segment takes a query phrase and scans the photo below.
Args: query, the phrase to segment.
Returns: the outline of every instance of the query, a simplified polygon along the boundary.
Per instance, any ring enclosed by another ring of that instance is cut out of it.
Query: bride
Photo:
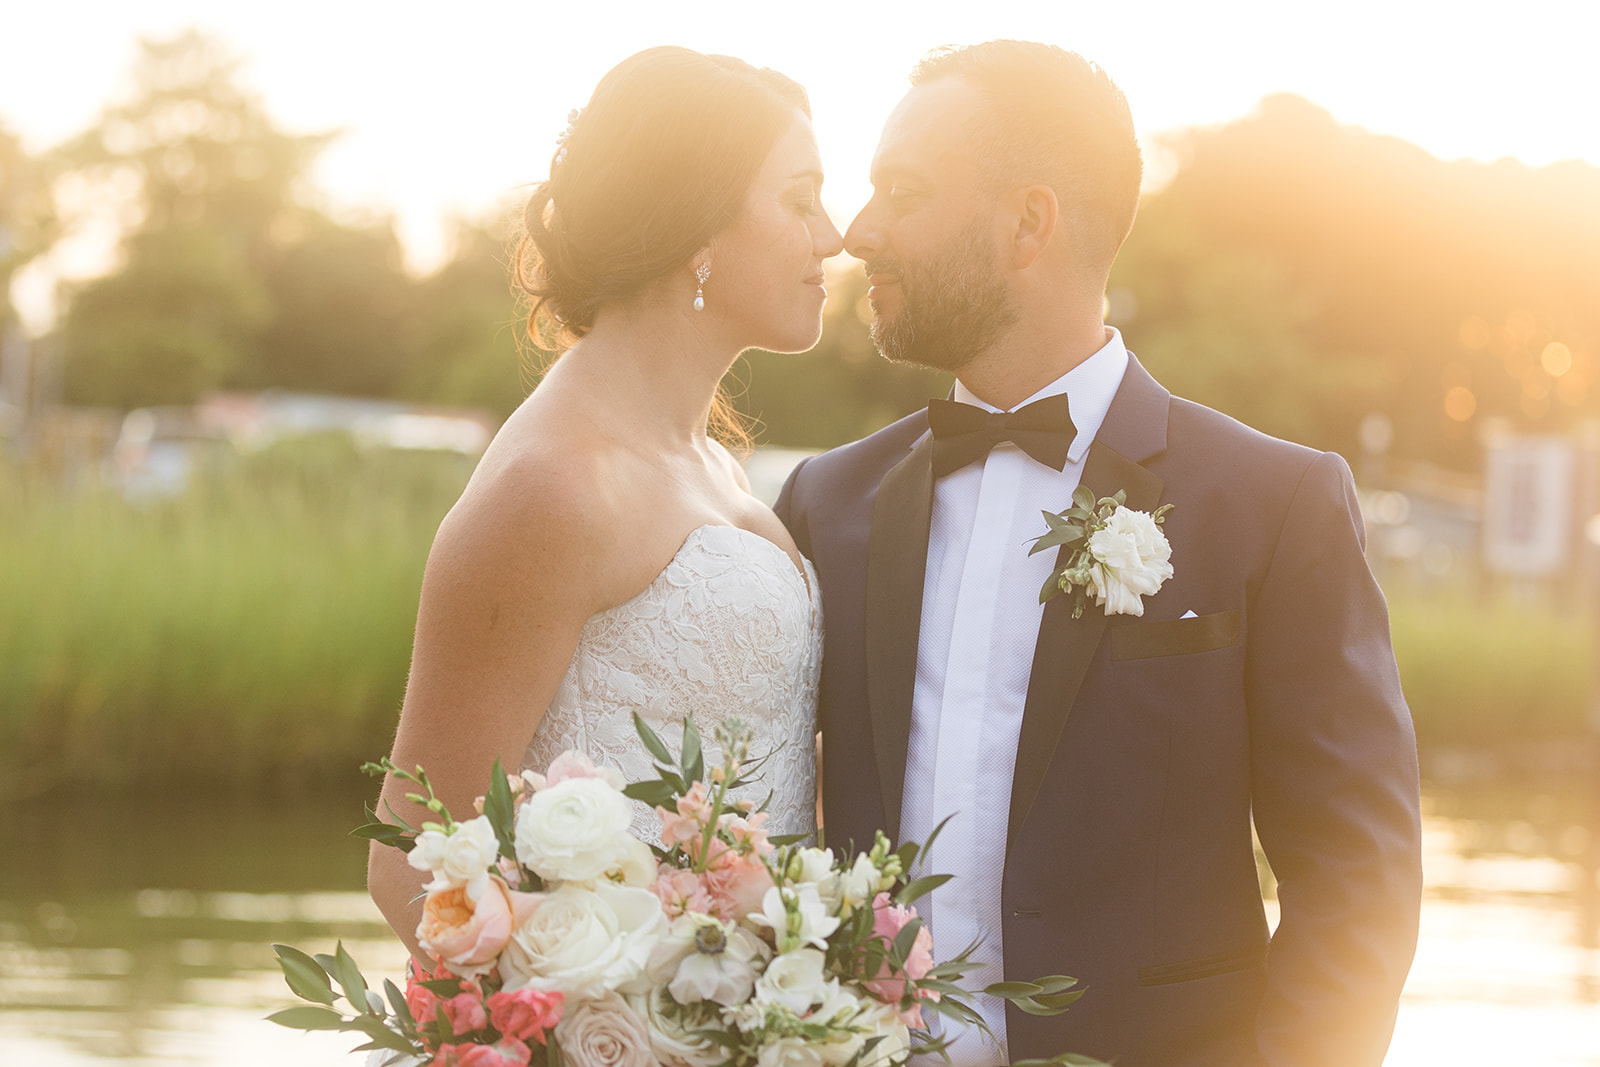
[[[772,789],[771,832],[806,832],[814,826],[816,688],[821,646],[821,609],[815,573],[771,511],[751,496],[740,466],[707,428],[738,431],[718,384],[743,349],[803,351],[818,340],[824,299],[822,261],[842,251],[842,239],[820,206],[821,168],[804,89],[783,75],[733,59],[664,46],[636,54],[609,72],[563,134],[549,176],[530,196],[516,259],[516,281],[535,303],[529,326],[573,343],[498,434],[434,540],[423,582],[412,664],[392,757],[399,766],[425,765],[441,799],[456,813],[469,811],[498,756],[506,767],[543,767],[565,748],[577,748],[631,780],[649,776],[650,761],[631,725],[635,709],[673,744],[690,712],[704,733],[732,714],[755,727],[754,754],[777,750],[758,789]],[[414,938],[423,875],[397,850],[375,845],[369,859],[369,890],[392,927],[422,960]],[[382,798],[413,826],[427,817],[391,776]],[[634,830],[651,837],[657,820],[640,805]]]

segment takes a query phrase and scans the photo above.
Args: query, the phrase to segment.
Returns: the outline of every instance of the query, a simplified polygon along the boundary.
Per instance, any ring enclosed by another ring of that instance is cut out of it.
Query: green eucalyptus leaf
[[[674,762],[670,751],[661,739],[636,711],[632,715],[636,731],[645,747],[655,759],[668,764]]]
[[[449,999],[460,994],[462,988],[461,979],[454,977],[428,980],[417,983],[421,986],[442,999]]]
[[[1039,603],[1045,604],[1061,593],[1059,572],[1052,572],[1040,590]]]
[[[895,897],[895,902],[902,905],[909,904],[951,880],[955,876],[948,874],[939,874],[917,878],[906,885]]]
[[[416,1023],[403,993],[393,981],[386,978],[384,982],[384,990],[396,1018],[405,1032],[409,1035],[414,1035],[416,1031]]]
[[[356,962],[346,951],[341,941],[336,944],[334,967],[331,972],[336,979],[352,1007],[359,1011],[366,1003],[367,984]]]
[[[1029,997],[1034,996],[1042,992],[1042,987],[1030,982],[1010,982],[1004,981],[988,985],[983,992],[988,995],[1010,999],[1020,997]]]
[[[303,1006],[280,1011],[268,1016],[268,1021],[290,1028],[312,1031],[325,1030],[339,1030],[345,1027],[345,1018],[337,1012],[326,1008]]]
[[[657,780],[632,783],[624,787],[623,794],[631,799],[640,801],[652,807],[670,807],[678,796],[667,783]]]
[[[493,767],[491,780],[484,802],[484,815],[488,817],[500,846],[500,855],[509,859],[516,859],[514,835],[515,802],[501,759],[497,756]]]
[[[1035,1002],[1047,1008],[1063,1010],[1081,998],[1087,990],[1074,990],[1068,992],[1050,995],[1041,995],[1034,998]]]
[[[914,946],[917,935],[922,928],[923,922],[920,917],[914,917],[896,934],[893,945],[896,961],[903,968],[903,964],[909,957]]]
[[[702,780],[704,776],[704,764],[700,733],[694,724],[692,715],[687,715],[684,722],[682,751],[680,762],[685,781],[689,783]]]
[[[276,954],[288,985],[297,996],[320,1004],[332,1005],[334,997],[328,974],[312,957],[299,950],[287,945],[273,944],[272,947]]]
[[[1074,506],[1090,512],[1094,509],[1096,499],[1094,493],[1086,486],[1081,484],[1073,490],[1072,499]]]

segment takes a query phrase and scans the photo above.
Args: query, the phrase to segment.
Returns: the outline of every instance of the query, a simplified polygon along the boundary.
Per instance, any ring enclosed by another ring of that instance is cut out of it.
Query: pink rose
[[[535,896],[509,890],[501,880],[491,876],[476,902],[469,896],[466,887],[455,887],[430,893],[425,900],[423,917],[416,931],[420,946],[438,958],[456,974],[472,977],[492,969],[497,958],[508,942],[514,928],[533,910]]]
[[[490,996],[487,1002],[493,1026],[507,1039],[525,1043],[530,1038],[541,1044],[545,1043],[547,1030],[556,1025],[563,1013],[564,998],[561,993],[524,988],[513,992],[500,991]]]
[[[693,872],[663,866],[655,882],[650,888],[662,901],[664,914],[670,919],[679,917],[686,911],[712,915],[714,904],[700,876]]]
[[[463,992],[452,998],[441,1000],[438,1005],[439,1013],[443,1015],[453,1033],[460,1034],[481,1029],[487,1025],[488,1019],[481,996],[471,992]]]
[[[888,1004],[898,1005],[906,995],[908,978],[913,981],[924,978],[934,965],[932,954],[933,943],[930,932],[924,926],[919,928],[907,957],[902,977],[893,970],[887,960],[881,966],[878,977],[864,984],[874,995]],[[874,936],[891,942],[910,921],[917,917],[915,907],[892,905],[888,893],[882,891],[874,898]],[[900,1012],[900,1020],[908,1026],[920,1027],[922,1023],[921,1006],[915,1005]],[[935,991],[916,991],[920,999],[937,1000],[940,995]]]
[[[569,750],[556,757],[544,774],[544,787],[548,788],[570,778],[594,778],[604,780],[614,788],[621,789],[625,783],[620,772],[613,768],[598,768],[586,754],[573,750]]]
[[[445,1045],[440,1048],[431,1062],[430,1067],[525,1067],[530,1058],[530,1051],[525,1044],[512,1040],[504,1040],[494,1045],[487,1045],[466,1043]]]
[[[419,983],[450,976],[441,965],[437,974],[423,970],[419,973],[415,960],[409,960],[407,968],[407,984],[405,995],[407,1006],[418,1026],[434,1020],[439,997]]]

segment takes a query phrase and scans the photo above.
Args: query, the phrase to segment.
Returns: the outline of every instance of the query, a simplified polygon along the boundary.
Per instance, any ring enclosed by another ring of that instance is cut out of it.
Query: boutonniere
[[[1174,572],[1170,562],[1171,547],[1160,527],[1173,504],[1162,505],[1153,513],[1126,508],[1124,490],[1097,501],[1092,491],[1081,485],[1073,492],[1073,506],[1062,513],[1042,512],[1049,529],[1035,540],[1029,555],[1060,546],[1072,546],[1064,565],[1051,574],[1041,590],[1040,603],[1047,602],[1059,593],[1075,593],[1073,619],[1081,616],[1089,595],[1108,614],[1143,615],[1142,596],[1153,595]]]

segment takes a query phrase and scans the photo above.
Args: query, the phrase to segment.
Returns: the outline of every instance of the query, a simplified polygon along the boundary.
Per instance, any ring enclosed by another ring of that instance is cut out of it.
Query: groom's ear
[[[1014,224],[1011,243],[1014,269],[1025,269],[1032,265],[1054,239],[1061,220],[1059,202],[1055,190],[1047,185],[1037,184],[1017,188],[1008,198]]]

